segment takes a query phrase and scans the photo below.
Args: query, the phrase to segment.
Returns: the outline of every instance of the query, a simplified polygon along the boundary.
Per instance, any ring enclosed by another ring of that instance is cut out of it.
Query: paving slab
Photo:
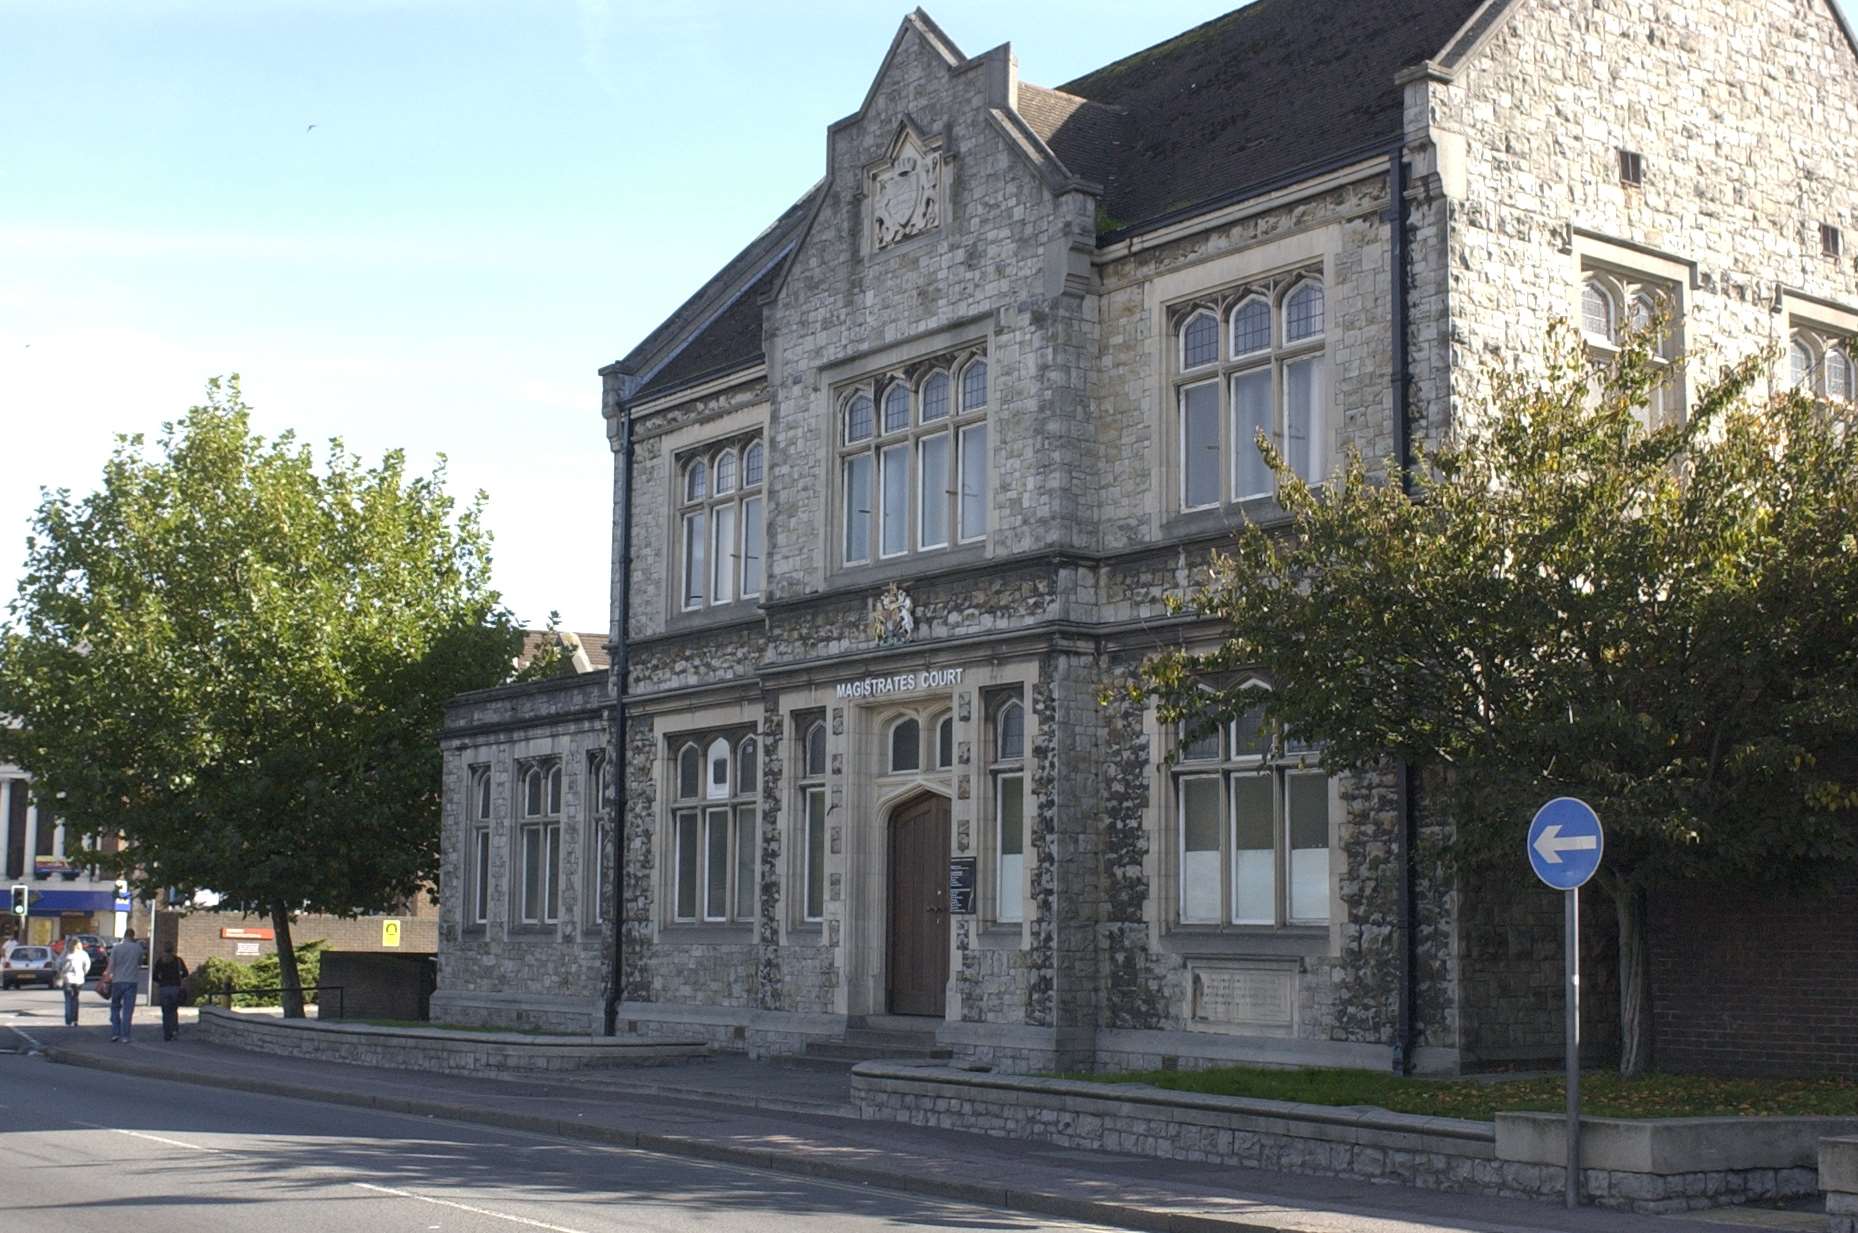
[[[161,1042],[157,1032],[128,1046],[112,1044],[100,1028],[31,1029],[38,1046],[51,1061],[220,1087],[369,1107],[599,1141],[980,1203],[1055,1217],[1176,1233],[1241,1230],[1251,1233],[1547,1233],[1723,1233],[1723,1223],[1692,1217],[1653,1217],[1370,1183],[1071,1149],[853,1118],[837,1096],[845,1076],[723,1057],[651,1067],[631,1083],[576,1075],[571,1083],[412,1073],[250,1053],[194,1041]]]

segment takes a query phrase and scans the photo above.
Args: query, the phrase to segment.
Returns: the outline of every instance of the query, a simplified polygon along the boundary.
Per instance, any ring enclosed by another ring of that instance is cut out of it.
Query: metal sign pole
[[[1579,892],[1578,888],[1565,892],[1566,1003],[1566,1083],[1567,1105],[1566,1142],[1566,1206],[1571,1209],[1579,1206],[1581,1189],[1580,1154],[1580,1016]]]
[[[1604,855],[1604,833],[1596,813],[1584,802],[1572,797],[1558,797],[1545,804],[1535,815],[1526,840],[1527,859],[1540,881],[1564,894],[1565,1010],[1567,1119],[1566,1124],[1566,1202],[1569,1209],[1578,1206],[1581,1196],[1580,1149],[1579,888],[1596,872]]]

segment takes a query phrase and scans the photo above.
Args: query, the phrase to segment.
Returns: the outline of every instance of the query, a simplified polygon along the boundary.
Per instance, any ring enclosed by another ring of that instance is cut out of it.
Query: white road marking
[[[73,1119],[74,1124],[108,1132],[155,1142],[170,1146],[216,1154],[222,1154],[222,1149],[160,1136],[143,1132],[99,1125]]]
[[[10,1030],[28,1042],[34,1052],[42,1052],[42,1045],[32,1036],[22,1029],[16,1026],[8,1025]]]
[[[477,1215],[489,1217],[553,1233],[583,1233],[583,1231],[493,1210],[438,1198],[400,1189],[363,1182],[353,1182],[354,1186],[372,1191],[429,1203]]]

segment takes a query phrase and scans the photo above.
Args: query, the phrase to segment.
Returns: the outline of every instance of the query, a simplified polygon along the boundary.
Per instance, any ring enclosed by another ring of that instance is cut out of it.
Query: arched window
[[[1591,339],[1611,344],[1616,338],[1616,306],[1611,292],[1599,279],[1589,278],[1583,286],[1581,299],[1582,331]]]
[[[935,765],[937,769],[951,769],[954,763],[953,715],[944,715],[936,725],[936,752]]]
[[[1218,320],[1210,311],[1202,310],[1192,314],[1181,327],[1180,337],[1181,347],[1181,364],[1183,369],[1191,369],[1215,362],[1218,358]]]
[[[809,776],[824,776],[826,772],[826,724],[822,721],[815,722],[808,728],[805,739],[805,774]]]
[[[840,452],[841,565],[854,566],[985,540],[988,517],[988,440],[985,420],[986,378],[985,361],[977,358],[961,370],[962,405],[951,406],[955,384],[945,369],[930,369],[914,389],[900,373],[879,377],[844,397],[845,432]]]
[[[544,925],[556,923],[560,912],[562,767],[559,761],[544,763],[531,763],[523,773],[523,823],[517,831],[517,858],[518,868],[516,917],[524,925]]]
[[[765,448],[760,440],[751,440],[739,450],[732,445],[688,463],[678,542],[683,610],[692,611],[761,595],[765,576],[765,505],[760,488],[764,480]]]
[[[728,740],[718,737],[710,743],[707,754],[708,771],[705,794],[707,799],[725,799],[731,794],[730,747]]]
[[[759,794],[758,743],[754,735],[743,738],[738,746],[736,771],[738,795],[749,796]]]
[[[760,847],[757,838],[758,742],[753,734],[739,730],[687,734],[680,748],[680,792],[669,810],[663,850],[670,879],[669,919],[692,924],[746,923],[754,919]]]
[[[1231,291],[1232,307],[1225,322],[1226,353],[1222,359],[1216,329],[1209,341],[1199,341],[1206,321],[1218,322],[1205,308],[1187,304],[1179,330],[1181,358],[1171,390],[1177,407],[1173,424],[1171,497],[1178,512],[1216,511],[1229,502],[1263,501],[1276,495],[1277,479],[1258,444],[1261,436],[1305,483],[1320,484],[1327,479],[1333,451],[1324,286],[1314,269],[1266,279]]]
[[[486,926],[489,916],[491,850],[492,778],[489,766],[473,768],[471,775],[471,811],[475,822],[469,852],[469,895],[467,925]]]
[[[1235,359],[1268,350],[1271,345],[1271,315],[1268,303],[1262,296],[1253,296],[1242,302],[1232,314],[1232,352]]]
[[[849,444],[869,439],[873,434],[874,421],[872,400],[866,392],[858,391],[846,401],[844,413],[844,441]]]
[[[891,385],[885,392],[883,399],[883,430],[885,434],[901,431],[910,425],[910,403],[908,389],[900,382]]]
[[[1002,922],[1018,922],[1024,919],[1026,832],[1026,778],[1023,704],[1014,696],[1002,701],[996,697],[988,700],[994,703],[991,744],[993,755],[987,768],[984,824],[991,833],[982,850],[991,854],[992,871],[987,881],[991,891],[993,919]]]
[[[890,759],[889,768],[891,772],[904,772],[920,770],[921,748],[920,727],[916,719],[905,719],[897,722],[891,729],[889,745]]]
[[[1183,760],[1197,760],[1218,759],[1221,754],[1221,734],[1218,727],[1202,732],[1193,722],[1182,723],[1179,738],[1179,757]]]
[[[985,408],[988,403],[988,365],[985,359],[976,359],[967,366],[962,375],[961,400],[961,410],[964,414]]]
[[[1790,389],[1808,393],[1814,392],[1812,379],[1814,366],[1814,356],[1810,344],[1804,339],[1797,337],[1790,344],[1788,355],[1789,360],[1788,385]]]
[[[1293,289],[1284,301],[1284,334],[1287,345],[1319,337],[1325,333],[1325,297],[1323,285],[1318,281],[1306,280]]]
[[[933,373],[922,383],[920,396],[921,400],[921,419],[925,424],[946,418],[950,411],[950,383],[946,372],[937,371]]]
[[[1025,725],[1023,704],[1016,699],[1002,705],[996,717],[996,761],[1023,759],[1025,752]]]
[[[1824,385],[1827,398],[1839,401],[1851,401],[1853,397],[1853,376],[1852,361],[1842,348],[1828,348],[1823,359]]]
[[[825,782],[826,766],[826,725],[823,719],[809,721],[801,716],[798,722],[801,733],[798,784],[802,832],[799,837],[798,852],[801,861],[799,905],[802,919],[808,923],[823,920],[826,897],[829,847],[827,822],[828,808],[828,790]]]

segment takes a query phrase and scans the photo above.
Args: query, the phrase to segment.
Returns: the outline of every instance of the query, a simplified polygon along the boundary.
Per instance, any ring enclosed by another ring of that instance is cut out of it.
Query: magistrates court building
[[[920,9],[904,19],[855,111],[827,131],[825,176],[602,378],[615,501],[614,671],[461,697],[446,728],[439,1019],[598,1029],[618,943],[622,1029],[702,1035],[759,1054],[793,1052],[858,1028],[903,1032],[1008,1070],[1243,1059],[1453,1069],[1559,1049],[1559,904],[1522,886],[1458,886],[1420,856],[1433,819],[1399,767],[1331,777],[1314,749],[1271,741],[1246,721],[1186,747],[1137,705],[1101,700],[1161,642],[1215,637],[1163,607],[1240,520],[1282,517],[1250,439],[1271,432],[1303,475],[1320,480],[1352,447],[1383,460],[1444,429],[1492,359],[1535,354],[1551,316],[1579,320],[1599,353],[1648,305],[1667,304],[1685,349],[1791,348],[1781,379],[1850,398],[1858,287],[1836,248],[1855,207],[1858,58],[1831,4],[1558,0],[1264,0],[1053,90],[1024,81],[1008,46],[969,57]],[[1604,1046],[1612,1012],[1602,980],[1590,1034]]]

